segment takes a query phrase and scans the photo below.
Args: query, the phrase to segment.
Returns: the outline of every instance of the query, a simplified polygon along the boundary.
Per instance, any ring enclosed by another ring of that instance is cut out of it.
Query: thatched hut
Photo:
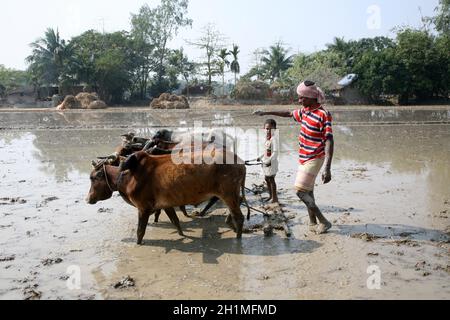
[[[245,100],[263,100],[267,99],[270,95],[270,86],[266,83],[262,81],[241,81],[236,85],[235,92],[235,98]]]

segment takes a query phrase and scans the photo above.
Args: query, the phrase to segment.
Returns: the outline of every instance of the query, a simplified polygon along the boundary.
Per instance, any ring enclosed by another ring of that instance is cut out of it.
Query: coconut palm
[[[240,46],[234,45],[233,46],[233,50],[230,51],[230,53],[233,57],[233,61],[231,62],[230,69],[234,74],[235,75],[235,79],[234,83],[236,87],[237,79],[237,74],[241,73],[240,72],[240,65],[238,61],[238,56],[240,52],[239,47]]]
[[[45,33],[45,36],[30,44],[33,53],[25,60],[30,64],[29,69],[32,74],[32,77],[46,84],[58,84],[58,88],[62,81],[62,77],[66,58],[71,55],[71,46],[66,44],[65,40],[61,39],[58,31],[51,28],[48,28]]]
[[[335,37],[333,40],[333,43],[329,44],[326,45],[328,49],[334,51],[338,52],[345,53],[348,51],[349,47],[348,43],[346,42],[344,38]]]
[[[289,50],[283,47],[283,45],[279,42],[264,51],[264,55],[262,59],[263,67],[266,74],[266,78],[273,82],[277,79],[281,77],[283,72],[287,70],[292,66],[293,62],[293,56],[288,56]]]
[[[227,59],[227,58],[230,54],[227,49],[221,49],[219,52],[218,56],[220,60],[218,62],[218,71],[222,76],[222,94],[225,95],[225,68],[229,66],[231,64],[230,63]]]

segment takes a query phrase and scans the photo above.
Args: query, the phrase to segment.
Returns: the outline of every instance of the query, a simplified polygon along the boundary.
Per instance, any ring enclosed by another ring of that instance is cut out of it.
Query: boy
[[[332,127],[332,115],[321,106],[325,100],[325,96],[322,90],[313,82],[309,81],[305,81],[298,86],[297,91],[299,98],[299,102],[304,106],[301,110],[282,112],[264,112],[258,111],[254,114],[262,116],[270,115],[289,118],[293,118],[297,122],[301,124],[301,129],[299,137],[300,148],[299,153],[300,163],[295,185],[299,199],[307,206],[310,220],[310,231],[320,234],[326,233],[332,226],[330,222],[325,218],[316,204],[314,194],[314,189],[315,181],[323,165],[325,164],[325,169],[322,178],[324,184],[331,182],[331,167],[334,151],[334,143]]]
[[[265,122],[264,128],[266,132],[266,140],[265,144],[264,155],[263,155],[257,159],[258,162],[262,162],[263,175],[264,173],[269,193],[269,198],[264,201],[268,201],[266,202],[272,201],[272,203],[278,203],[278,199],[277,188],[275,180],[276,175],[278,172],[279,163],[278,165],[278,153],[277,136],[275,133],[277,128],[277,124],[275,120],[270,119]]]

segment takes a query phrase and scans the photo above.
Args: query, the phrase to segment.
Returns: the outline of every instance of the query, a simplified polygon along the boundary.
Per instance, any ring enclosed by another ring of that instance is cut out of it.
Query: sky
[[[234,42],[241,47],[240,61],[243,74],[249,70],[254,58],[253,52],[259,48],[265,48],[280,40],[290,48],[292,54],[300,52],[309,53],[322,49],[336,37],[343,37],[347,40],[379,36],[393,36],[392,29],[397,26],[406,25],[417,27],[421,26],[421,16],[432,16],[439,0],[312,0],[190,0],[188,16],[193,20],[193,26],[180,31],[171,44],[172,48],[183,47],[192,60],[202,57],[202,53],[186,44],[186,40],[196,40],[201,34],[201,30],[207,23],[214,23],[216,27],[226,38],[230,49]],[[140,7],[146,3],[153,7],[159,4],[159,0],[37,0],[1,0],[0,5],[0,63],[9,68],[26,69],[25,59],[31,52],[29,44],[42,36],[48,27],[58,28],[62,38],[68,39],[90,29],[108,32],[123,30],[130,30],[130,13],[137,13]]]

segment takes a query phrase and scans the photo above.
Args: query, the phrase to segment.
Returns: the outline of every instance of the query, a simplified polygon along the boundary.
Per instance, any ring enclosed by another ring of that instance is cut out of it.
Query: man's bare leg
[[[305,204],[307,206],[311,224],[310,225],[310,230],[315,229],[316,234],[323,234],[327,232],[333,225],[325,218],[320,210],[316,205],[313,191],[308,192],[304,192],[298,191],[297,195]],[[316,217],[320,223],[317,228],[314,228],[316,221]]]

